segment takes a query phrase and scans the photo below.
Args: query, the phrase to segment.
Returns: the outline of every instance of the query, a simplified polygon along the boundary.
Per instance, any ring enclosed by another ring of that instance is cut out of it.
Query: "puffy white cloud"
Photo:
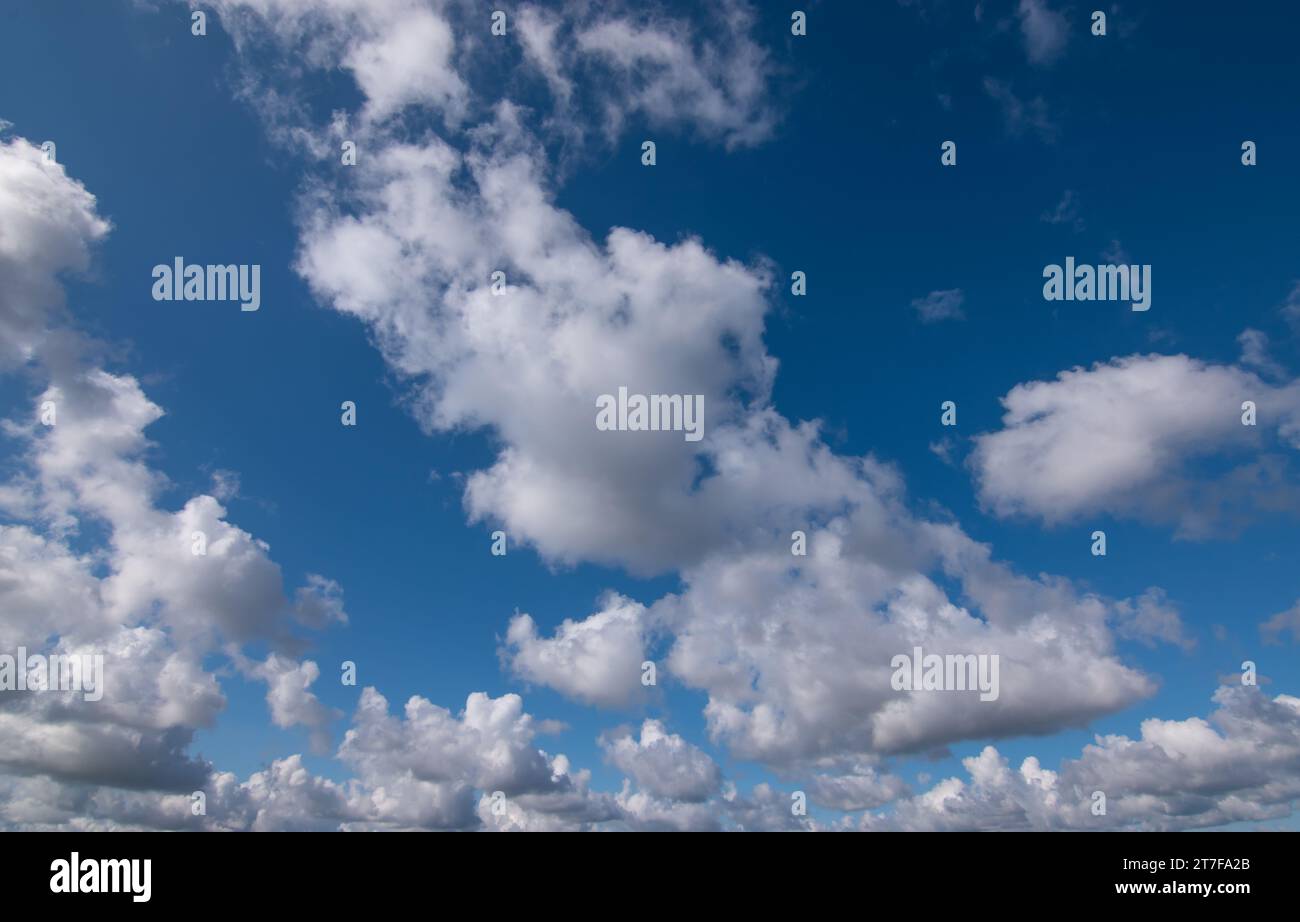
[[[367,166],[338,187],[327,176],[305,197],[299,270],[322,302],[367,322],[391,367],[410,381],[414,414],[429,430],[485,429],[500,447],[492,465],[467,476],[464,500],[471,522],[492,522],[554,563],[602,562],[640,573],[678,571],[685,588],[642,611],[630,599],[545,635],[527,615],[513,620],[502,655],[516,675],[590,703],[615,706],[633,700],[646,637],[659,630],[673,638],[667,670],[685,685],[706,691],[709,731],[736,754],[783,766],[924,750],[964,739],[1053,731],[1128,706],[1154,690],[1153,680],[1121,661],[1114,636],[1183,642],[1175,612],[1153,600],[1115,601],[1080,592],[1063,579],[1018,577],[955,527],[931,524],[908,511],[899,474],[872,458],[838,456],[823,442],[817,423],[787,421],[769,403],[777,363],[762,342],[773,272],[763,260],[743,264],[720,258],[690,237],[670,245],[618,226],[598,241],[556,202],[550,136],[508,98],[469,109],[485,113],[473,127],[370,133]],[[528,29],[525,52],[562,106],[589,110],[570,56],[590,52],[610,66],[656,71],[658,62],[705,54],[690,30],[565,7],[559,13],[530,8],[517,25]],[[940,652],[999,654],[1003,665],[1001,697],[902,695],[890,688],[890,658],[917,645]],[[690,443],[676,433],[598,431],[595,398],[623,387],[638,393],[702,394],[706,436]],[[652,89],[687,120],[709,122],[692,94]],[[807,560],[790,556],[789,534],[807,529],[815,549]],[[966,598],[950,599],[942,580],[956,580]],[[495,270],[506,273],[505,291],[490,290]],[[560,35],[586,35],[575,51]],[[739,5],[725,13],[743,26]]]
[[[537,792],[527,792],[503,800],[497,799],[500,792],[484,793],[478,803],[478,814],[484,829],[491,831],[583,831],[595,828],[608,828],[608,824],[621,818],[621,812],[616,800],[608,795],[590,792],[590,771],[572,772],[565,756],[558,756],[551,762],[553,789]]]
[[[306,231],[300,267],[317,293],[332,305],[369,321],[394,368],[429,381],[419,392],[418,413],[433,429],[492,426],[506,442],[493,467],[470,475],[465,498],[472,520],[500,520],[512,536],[557,561],[604,560],[649,572],[677,565],[735,524],[697,513],[708,485],[697,486],[702,453],[714,444],[781,439],[798,452],[794,437],[761,431],[768,421],[747,414],[737,394],[763,399],[775,365],[761,346],[767,270],[719,261],[694,240],[665,246],[643,234],[615,228],[600,247],[567,214],[553,205],[509,111],[499,113],[491,148],[464,159],[440,141],[417,148],[399,145],[377,154],[362,183],[360,218],[317,211]],[[595,427],[596,398],[624,386],[633,393],[703,394],[705,442],[689,443],[678,433],[601,432]],[[510,287],[500,297],[491,295],[488,276],[498,267],[506,271]],[[465,166],[476,183],[471,191],[454,187],[451,178]],[[710,528],[696,534],[688,524],[698,520]],[[797,479],[782,488],[787,493],[801,489]]]
[[[1067,35],[1067,21],[1063,14],[1050,8],[1044,0],[1020,0],[1018,11],[1021,30],[1028,58],[1033,64],[1049,64],[1056,60],[1064,51]]]
[[[371,118],[381,118],[397,112],[405,105],[421,103],[431,105],[457,118],[464,104],[465,86],[449,64],[454,51],[454,38],[446,21],[415,4],[379,18],[372,13],[367,25],[372,30],[366,41],[351,45],[343,63],[353,73],[367,98],[366,114]],[[373,4],[360,8],[374,12]]]
[[[528,614],[517,615],[511,621],[506,636],[506,647],[502,652],[514,674],[523,680],[545,685],[583,702],[609,707],[627,706],[642,695],[642,664],[645,660],[644,606],[616,594],[603,599],[602,610],[581,621],[565,620],[556,630],[553,638],[540,637],[535,623]]]
[[[418,105],[437,111],[453,122],[462,117],[468,93],[454,63],[459,50],[444,9],[453,4],[418,0],[215,0],[212,4],[228,31],[242,47],[256,44],[269,30],[309,67],[329,68],[340,67],[350,72],[368,101],[362,114],[365,122],[380,122],[397,114],[406,106]],[[484,31],[488,20],[483,16]]]
[[[172,513],[155,502],[166,480],[146,462],[148,426],[162,415],[133,377],[98,368],[87,358],[96,348],[77,334],[64,316],[60,273],[86,269],[93,247],[110,225],[95,212],[95,198],[25,141],[16,139],[0,147],[0,332],[0,370],[23,360],[46,382],[35,406],[52,406],[55,414],[33,413],[3,424],[16,449],[13,474],[0,486],[0,507],[12,521],[0,526],[0,640],[6,654],[102,656],[102,686],[95,695],[60,691],[0,691],[0,734],[7,740],[0,767],[26,793],[70,788],[44,801],[80,804],[93,816],[99,804],[132,804],[122,822],[152,814],[135,799],[111,791],[191,792],[207,781],[212,767],[188,753],[195,729],[210,726],[226,703],[215,676],[202,663],[223,644],[259,640],[286,647],[299,646],[294,625],[323,623],[343,617],[338,586],[314,577],[292,603],[285,595],[282,576],[264,543],[225,521],[225,510],[211,496],[196,496]],[[278,720],[291,704],[281,690],[272,695]],[[206,536],[205,554],[195,554],[197,532]]]
[[[1284,695],[1270,699],[1254,687],[1223,686],[1213,696],[1218,706],[1209,721],[1194,716],[1182,721],[1147,719],[1141,724],[1141,737],[1099,736],[1077,759],[1064,761],[1059,771],[1044,770],[1037,758],[1028,757],[1015,772],[991,745],[963,762],[970,779],[948,778],[924,793],[896,804],[891,811],[863,816],[863,828],[948,829],[1087,829],[1110,828],[1165,829],[1212,827],[1234,822],[1276,819],[1291,814],[1291,803],[1300,793],[1300,699]],[[1105,815],[1093,815],[1094,792],[1105,794]]]
[[[72,771],[81,759],[93,763],[126,756],[99,741],[65,753],[69,771],[64,777],[45,772],[27,778],[0,774],[0,825],[16,828],[140,828],[274,831],[295,829],[342,830],[419,829],[584,829],[611,823],[626,826],[625,815],[614,797],[590,791],[590,772],[572,770],[564,755],[550,756],[531,745],[537,727],[516,696],[471,695],[458,716],[415,696],[408,702],[403,717],[389,715],[387,701],[373,689],[366,688],[338,756],[355,774],[342,783],[313,774],[298,754],[282,758],[244,780],[199,763],[178,763],[189,771],[141,785],[118,783],[102,765],[90,764],[85,771]],[[156,746],[137,753],[135,759],[174,763],[174,751],[158,752]],[[279,705],[281,715],[294,716],[301,701],[295,692]],[[191,808],[196,791],[203,793],[205,813],[196,816]],[[278,676],[299,677],[305,670],[284,669]]]
[[[1275,386],[1236,366],[1207,364],[1184,355],[1136,355],[1061,372],[1055,380],[1019,384],[1002,399],[1006,410],[1001,430],[977,436],[971,459],[982,502],[998,516],[1027,515],[1053,524],[1099,514],[1135,517],[1174,524],[1182,537],[1201,537],[1216,528],[1238,526],[1263,512],[1300,509],[1300,495],[1287,477],[1288,459],[1271,451],[1264,433],[1271,432],[1290,448],[1300,447],[1300,383]],[[1198,476],[1190,461],[1216,455],[1254,456],[1224,475]],[[1258,405],[1258,427],[1242,425],[1243,401]]]
[[[58,409],[57,424],[46,427],[33,420],[25,426],[9,425],[10,434],[26,439],[31,476],[19,482],[32,499],[30,513],[49,524],[55,534],[74,533],[89,524],[106,525],[109,535],[105,554],[110,570],[99,586],[109,618],[118,623],[157,613],[183,642],[247,641],[265,637],[290,646],[293,621],[320,626],[343,618],[338,587],[320,577],[312,577],[292,604],[285,597],[281,569],[269,558],[267,545],[225,520],[226,511],[213,496],[197,495],[174,513],[157,507],[154,499],[166,481],[142,459],[149,445],[145,430],[163,411],[149,400],[133,377],[92,369],[58,376],[37,402],[53,402]]]
[[[60,337],[58,330],[63,317],[64,297],[59,274],[88,270],[92,245],[108,233],[110,224],[97,214],[95,198],[80,183],[70,178],[60,163],[46,161],[44,152],[21,137],[0,142],[0,215],[4,220],[0,238],[0,323],[0,372],[27,361]]]
[[[1021,577],[957,528],[912,514],[898,473],[873,458],[836,455],[822,440],[817,422],[787,421],[769,403],[777,363],[762,344],[773,271],[764,260],[728,261],[690,237],[668,244],[623,226],[594,237],[558,204],[554,179],[568,119],[616,132],[629,112],[736,146],[770,131],[764,100],[767,66],[756,46],[731,34],[717,46],[687,24],[583,4],[520,8],[521,54],[549,88],[554,106],[540,125],[506,93],[476,98],[467,75],[488,24],[463,30],[454,4],[339,0],[217,0],[248,56],[263,34],[310,68],[350,70],[365,100],[357,129],[367,168],[313,181],[304,197],[298,269],[322,302],[365,321],[392,368],[410,382],[414,415],[430,430],[483,429],[498,448],[493,464],[468,476],[464,500],[471,521],[499,523],[551,563],[614,563],[637,573],[680,572],[682,590],[646,607],[621,597],[584,621],[566,621],[549,637],[526,615],[512,621],[502,654],[518,676],[595,704],[632,701],[648,635],[671,636],[670,676],[705,693],[709,734],[737,755],[813,776],[812,797],[835,809],[869,809],[905,792],[900,780],[876,767],[883,755],[928,751],[962,740],[1056,731],[1129,706],[1154,690],[1154,680],[1122,661],[1115,638],[1187,643],[1176,614],[1154,589],[1134,600],[1106,600],[1052,576]],[[654,722],[608,743],[611,760],[633,776],[616,798],[589,791],[589,776],[535,747],[536,725],[517,696],[471,695],[458,715],[417,696],[395,717],[378,691],[367,689],[338,755],[356,774],[343,785],[312,776],[295,756],[244,782],[213,774],[215,822],[238,828],[592,828],[815,828],[790,810],[790,793],[759,784],[747,799],[710,776],[704,754]],[[91,507],[120,533],[111,550],[144,562],[107,587],[112,617],[150,604],[178,627],[286,644],[290,624],[342,620],[329,583],[311,583],[309,600],[287,604],[265,547],[226,522],[219,502],[203,496],[173,515],[151,508],[155,477],[138,459],[153,407],[122,377],[54,382],[112,409],[99,454],[117,460],[83,471],[52,441],[48,468],[37,468],[47,516]],[[1027,817],[1061,780],[1030,762],[1015,777],[989,752],[968,764],[972,782],[950,781],[901,805],[897,813],[981,815],[963,794],[987,790],[1003,816],[1010,802]],[[634,392],[703,394],[707,436],[694,444],[673,433],[605,433],[594,428],[595,397],[624,385]],[[1002,661],[1000,698],[895,692],[889,659],[918,645],[930,652],[997,653]],[[168,574],[175,537],[199,522],[224,542],[217,561],[242,575],[253,600],[238,609],[195,573]],[[1009,427],[980,441],[979,459],[1041,455],[1036,426],[1054,410],[1014,415],[1033,384],[1009,395]],[[304,666],[288,660],[270,675],[272,706],[285,720],[318,719]],[[1010,128],[1054,133],[1041,99],[1026,103],[992,79],[984,89],[1003,106]],[[1061,501],[1050,470],[1032,469],[1024,485],[984,478],[980,489],[1042,516],[1016,489]],[[340,132],[342,119],[304,128],[292,83],[263,113],[289,112],[288,130],[317,140]],[[1114,476],[1081,481],[1102,498],[1136,466],[1119,451],[1104,460]],[[1145,439],[1154,454],[1207,427],[1198,423]],[[717,14],[744,37],[751,24],[745,7],[725,3]],[[1182,729],[1152,725],[1141,742],[1162,749]],[[788,537],[794,528],[810,533],[810,557],[791,557]],[[431,42],[429,58],[408,69],[411,33]],[[1027,3],[1045,61],[1044,5]],[[149,815],[123,802],[111,823]],[[126,487],[102,496],[85,485],[118,482]],[[488,279],[499,268],[509,285],[494,295]],[[393,117],[413,105],[430,120]],[[178,599],[204,616],[185,620]],[[42,813],[33,793],[26,815]]]
[[[635,789],[628,781],[616,799],[626,828],[639,831],[722,831],[726,815],[722,809],[725,805],[715,801],[704,803],[672,800],[658,797],[644,789]]]
[[[458,127],[488,104],[475,96],[466,75],[478,69],[517,65],[515,80],[534,75],[549,95],[552,110],[546,121],[547,133],[579,143],[594,132],[611,141],[629,119],[641,115],[655,128],[687,128],[731,148],[756,144],[769,137],[779,117],[771,102],[775,71],[764,48],[752,38],[756,15],[748,3],[726,0],[688,18],[626,2],[589,3],[579,0],[550,4],[525,3],[507,10],[506,36],[491,36],[489,11],[458,0],[214,0],[212,5],[243,51],[254,58],[268,42],[309,69],[348,71],[365,99],[358,127],[384,130],[408,106],[438,113],[448,126]],[[272,133],[327,157],[332,151],[305,122],[305,107],[295,93],[270,84],[265,73],[248,72],[243,95],[274,122]],[[259,66],[269,71],[284,70],[279,58],[257,57]]]
[[[389,715],[387,701],[373,688],[364,689],[353,727],[347,731],[339,755],[368,777],[408,773],[423,781],[464,781],[486,790],[503,790],[508,794],[547,787],[552,773],[546,756],[531,743],[535,734],[532,718],[523,712],[521,698],[512,694],[494,699],[480,692],[470,695],[460,718],[422,698],[413,696],[404,707],[404,720]]]
[[[310,730],[313,751],[324,753],[329,746],[328,724],[342,716],[341,712],[327,707],[310,691],[310,687],[319,677],[319,667],[312,661],[297,662],[277,654],[271,654],[264,662],[247,664],[246,669],[249,675],[265,681],[268,687],[267,700],[274,724],[280,727],[305,726]]]
[[[839,774],[820,774],[813,777],[808,795],[817,803],[836,810],[855,811],[875,808],[893,801],[909,792],[906,784],[900,777],[880,772],[870,765],[854,765],[852,771]]]
[[[5,269],[30,303],[6,318],[18,359],[39,358],[50,383],[38,400],[57,406],[57,425],[12,420],[5,426],[24,451],[20,472],[0,493],[6,511],[24,521],[3,527],[0,564],[11,577],[1,581],[0,638],[47,652],[102,654],[106,661],[103,699],[89,702],[71,693],[0,693],[0,732],[12,744],[0,758],[0,786],[15,794],[2,819],[18,827],[138,828],[457,828],[477,825],[475,790],[503,790],[531,814],[590,824],[619,815],[614,799],[588,792],[589,776],[531,746],[534,727],[517,697],[471,696],[460,719],[418,698],[408,703],[405,722],[390,719],[383,699],[368,689],[339,754],[359,775],[343,785],[311,775],[295,755],[242,783],[187,754],[196,727],[209,726],[225,703],[215,676],[200,665],[204,656],[220,650],[268,685],[268,705],[277,726],[307,725],[319,745],[333,713],[309,692],[318,668],[278,652],[250,664],[240,646],[256,639],[290,651],[300,646],[294,626],[321,627],[346,620],[338,585],[314,574],[290,601],[266,545],[226,521],[223,506],[211,496],[195,496],[174,513],[155,504],[165,479],[144,460],[150,445],[144,431],[163,414],[129,375],[113,374],[82,361],[80,340],[69,333],[70,348],[55,352],[43,348],[58,314],[56,272],[84,267],[90,246],[108,227],[93,214],[93,199],[56,167],[38,176],[31,146],[17,141],[0,149],[0,196],[6,227],[25,228],[46,250],[36,256],[22,252],[22,241],[3,240]],[[191,813],[189,795],[198,790],[208,796],[210,820]],[[70,549],[74,537],[97,546],[84,556]]]
[[[639,739],[635,739],[626,731],[606,738],[603,742],[606,755],[610,762],[635,781],[642,790],[656,797],[677,801],[700,802],[716,794],[721,786],[721,772],[709,756],[677,735],[668,733],[661,721],[648,719],[641,726]]]
[[[723,800],[727,815],[736,831],[816,831],[822,827],[813,819],[795,814],[792,808],[796,791],[786,791],[778,789],[767,783],[760,783],[753,788],[749,797],[744,797],[731,785],[724,791]]]
[[[832,522],[827,529],[810,533],[808,558],[791,558],[786,546],[715,559],[686,573],[687,591],[659,602],[653,611],[675,638],[667,663],[673,676],[710,694],[705,712],[711,734],[739,756],[791,766],[811,759],[922,751],[965,739],[1043,732],[1086,724],[1091,718],[1132,704],[1155,690],[1151,679],[1122,663],[1115,651],[1111,622],[1130,618],[1111,601],[1080,592],[1062,579],[1020,577],[988,559],[989,552],[953,527],[912,522],[897,507]],[[891,684],[893,656],[910,655],[917,645],[927,653],[999,656],[999,697],[987,702],[974,693],[895,691]],[[959,582],[968,605],[955,604],[935,580],[920,572],[929,563]]]
[[[308,830],[323,830],[339,828],[346,822],[357,819],[366,804],[359,802],[352,787],[313,775],[298,754],[273,761],[269,768],[255,773],[241,783],[230,773],[216,774],[209,781],[207,796],[207,816],[194,822],[199,828],[259,831]]]
[[[467,828],[479,825],[536,828],[539,823],[564,825],[597,822],[615,816],[612,799],[588,791],[589,772],[572,772],[564,756],[551,757],[533,744],[538,727],[516,694],[494,698],[482,693],[472,693],[458,716],[417,696],[407,701],[402,718],[390,716],[386,699],[372,688],[364,689],[353,723],[339,749],[339,757],[358,773],[349,796],[355,822],[433,828]],[[500,791],[509,809],[503,816],[493,812],[491,798]]]
[[[0,613],[0,649],[12,651],[21,644],[33,643],[53,633],[61,634],[75,630],[83,637],[103,636],[113,629],[113,621],[103,605],[100,581],[93,574],[94,561],[76,554],[62,542],[48,538],[22,525],[0,525]]]

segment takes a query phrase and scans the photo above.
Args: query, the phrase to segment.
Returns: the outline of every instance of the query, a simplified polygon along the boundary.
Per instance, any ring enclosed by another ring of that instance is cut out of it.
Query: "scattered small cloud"
[[[911,303],[912,308],[916,310],[923,323],[934,323],[950,319],[964,319],[962,308],[965,293],[960,289],[933,291],[924,297],[915,299]]]
[[[1054,225],[1071,225],[1076,232],[1084,230],[1085,224],[1078,212],[1078,205],[1077,198],[1073,190],[1066,190],[1055,208],[1043,212],[1040,218],[1043,222]]]
[[[945,464],[951,467],[955,467],[956,463],[953,457],[953,453],[956,447],[956,442],[950,435],[939,440],[929,443],[928,449]]]
[[[1020,0],[1018,11],[1021,30],[1029,62],[1038,65],[1051,65],[1064,53],[1068,23],[1063,14],[1050,8],[1044,0]]]
[[[1101,252],[1101,259],[1103,263],[1113,265],[1127,264],[1131,261],[1129,255],[1118,239],[1112,239],[1109,243]]]
[[[1027,101],[1016,95],[1008,82],[991,77],[986,77],[983,84],[986,94],[1000,105],[1008,134],[1019,136],[1029,129],[1036,133],[1044,142],[1051,143],[1059,136],[1059,130],[1048,114],[1046,103],[1041,96]]]
[[[1298,336],[1300,334],[1300,280],[1295,280],[1287,297],[1280,307],[1281,314]]]
[[[1265,643],[1270,644],[1280,644],[1284,635],[1290,633],[1292,642],[1300,643],[1300,599],[1286,611],[1277,613],[1260,625],[1260,631]]]
[[[1269,340],[1266,334],[1260,330],[1248,328],[1238,336],[1237,341],[1241,348],[1241,357],[1240,364],[1256,370],[1266,377],[1273,378],[1281,378],[1285,376],[1285,369],[1269,355]]]
[[[229,470],[219,469],[212,473],[212,495],[221,502],[225,502],[238,496],[240,489],[240,479],[238,473]]]

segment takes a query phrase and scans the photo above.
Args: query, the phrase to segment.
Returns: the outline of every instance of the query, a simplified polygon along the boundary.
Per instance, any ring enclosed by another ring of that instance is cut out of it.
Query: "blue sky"
[[[1220,679],[1255,659],[1270,697],[1297,689],[1296,632],[1264,645],[1260,624],[1296,605],[1297,510],[1280,490],[1275,509],[1188,539],[1170,522],[1178,513],[1140,509],[1146,482],[1084,514],[999,514],[972,457],[972,437],[1004,431],[1002,398],[1019,385],[1127,356],[1175,355],[1252,375],[1237,338],[1247,329],[1265,334],[1281,407],[1293,398],[1299,331],[1284,309],[1296,283],[1297,77],[1290,46],[1293,16],[1279,5],[1196,13],[1171,3],[1109,7],[1108,35],[1092,37],[1083,4],[916,1],[896,4],[808,4],[808,35],[791,36],[787,8],[761,3],[743,31],[764,54],[762,94],[744,104],[777,117],[759,143],[726,144],[726,128],[628,104],[625,119],[576,132],[534,130],[547,159],[553,203],[599,242],[613,226],[638,229],[669,245],[697,237],[717,259],[770,267],[761,343],[779,363],[769,403],[789,421],[821,419],[823,441],[837,457],[872,456],[901,475],[911,516],[956,525],[1020,575],[1064,577],[1078,592],[1122,601],[1159,586],[1191,646],[1114,633],[1114,658],[1155,683],[1132,702],[1008,734],[965,734],[878,763],[921,793],[992,743],[1014,768],[1031,755],[1051,770],[1103,734],[1140,735],[1142,720],[1208,717]],[[512,668],[502,644],[516,612],[530,613],[543,637],[596,611],[608,589],[647,605],[686,588],[677,566],[644,575],[638,567],[545,552],[546,537],[514,539],[504,559],[488,553],[500,515],[469,521],[465,475],[493,467],[509,424],[432,428],[413,399],[426,385],[397,373],[368,323],[332,303],[301,265],[317,190],[362,214],[335,162],[275,139],[276,116],[238,90],[250,75],[295,92],[302,107],[283,122],[324,128],[335,110],[358,119],[368,97],[344,61],[285,72],[302,37],[274,18],[236,47],[234,12],[256,16],[278,3],[212,3],[207,36],[192,36],[185,4],[102,3],[11,3],[0,45],[0,140],[57,141],[57,160],[112,225],[85,271],[63,276],[73,325],[97,341],[104,368],[134,378],[166,415],[148,428],[148,465],[169,479],[156,504],[171,511],[210,488],[214,471],[236,472],[239,493],[225,502],[228,520],[268,545],[290,591],[320,573],[341,586],[348,622],[313,633],[303,655],[321,666],[312,693],[342,716],[329,722],[330,749],[309,752],[310,727],[268,721],[265,685],[235,668],[221,646],[203,653],[227,700],[212,726],[196,728],[188,752],[241,779],[297,752],[314,775],[344,784],[353,770],[334,755],[364,686],[376,686],[396,713],[415,694],[457,714],[471,691],[521,694],[527,713],[566,725],[536,744],[592,772],[592,789],[617,793],[625,775],[609,758],[600,735],[653,718],[711,757],[743,793],[765,781],[785,792],[807,786],[813,763],[744,757],[705,718],[708,689],[670,676],[651,700],[595,708]],[[1042,267],[1066,259],[1103,264],[1116,251],[1153,268],[1152,310],[1142,314],[1121,303],[1043,301]],[[179,254],[196,262],[261,264],[262,310],[245,315],[229,303],[154,302],[149,270]],[[549,96],[516,55],[463,63],[473,125],[502,97],[545,111]],[[1242,456],[1206,447],[1201,431],[1172,437],[1167,473],[1212,488]],[[444,111],[414,107],[370,124],[372,150],[432,133],[467,151]],[[736,47],[689,6],[631,6],[608,14],[689,23],[721,50]],[[15,419],[46,386],[31,368],[0,376],[0,412]],[[923,323],[911,302],[960,289],[963,318]],[[1295,487],[1295,447],[1267,432],[1268,446]],[[445,14],[455,34],[488,27],[454,3]],[[5,472],[23,470],[25,446],[13,438],[0,443]],[[650,639],[651,658],[662,664],[674,640],[666,629]],[[817,804],[810,812],[827,825],[861,818]],[[939,426],[941,401],[957,401],[959,426]],[[358,663],[358,687],[337,682],[342,660]],[[359,406],[356,429],[338,424],[342,400]],[[939,144],[957,141],[958,166],[940,166]],[[1273,803],[1269,825],[1293,826],[1289,806]],[[641,166],[641,139],[657,141],[657,165]],[[1089,553],[1092,530],[1107,531],[1107,557]],[[808,296],[790,295],[792,271],[808,273]],[[1243,167],[1240,144],[1257,141],[1259,165]],[[76,541],[95,543],[97,526],[89,516]],[[274,646],[258,639],[244,649],[258,660]],[[951,575],[934,579],[964,604]],[[952,438],[947,461],[933,446]]]

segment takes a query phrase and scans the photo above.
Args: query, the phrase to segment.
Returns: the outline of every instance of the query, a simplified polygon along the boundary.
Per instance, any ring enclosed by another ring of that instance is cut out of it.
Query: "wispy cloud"
[[[1061,199],[1054,208],[1043,212],[1040,217],[1041,221],[1053,225],[1070,225],[1076,232],[1084,229],[1085,223],[1079,214],[1076,194],[1071,190],[1066,190],[1063,194]]]
[[[986,77],[983,82],[984,92],[1000,106],[1007,131],[1013,135],[1022,135],[1027,129],[1033,131],[1045,142],[1054,142],[1059,135],[1059,128],[1050,117],[1045,100],[1040,95],[1027,101],[1016,95],[1010,83],[993,77]]]
[[[1293,286],[1279,309],[1283,317],[1297,334],[1300,335],[1300,280],[1293,282]]]
[[[933,291],[921,298],[914,299],[910,304],[924,323],[934,323],[951,319],[965,319],[962,307],[965,295],[961,289],[950,289]]]

